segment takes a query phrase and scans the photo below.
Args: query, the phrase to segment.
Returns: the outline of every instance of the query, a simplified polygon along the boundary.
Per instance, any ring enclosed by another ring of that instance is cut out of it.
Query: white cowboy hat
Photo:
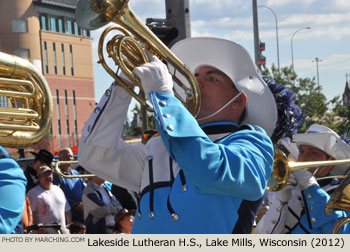
[[[350,146],[343,141],[337,133],[327,127],[313,123],[305,133],[300,133],[295,135],[295,141],[298,147],[301,145],[307,145],[312,146],[321,150],[325,152],[330,156],[337,160],[348,159],[350,158]],[[349,164],[341,164],[343,165],[338,165],[333,168],[331,172],[332,175],[340,175],[346,173],[350,166]]]
[[[246,115],[242,124],[251,124],[261,126],[271,137],[275,129],[278,116],[277,111],[277,107],[274,96],[267,85],[263,80],[259,71],[251,59],[247,51],[240,45],[231,41],[217,38],[201,37],[196,37],[182,40],[176,43],[171,49],[178,58],[186,64],[193,74],[200,66],[211,66],[220,70],[230,77],[238,91],[244,91],[247,96]],[[169,67],[170,71],[173,69]]]
[[[290,153],[290,158],[293,160],[297,160],[299,153],[299,152],[298,148],[295,142],[293,142],[288,138],[283,138],[278,141],[277,146],[280,145],[284,147],[288,153],[289,155]]]

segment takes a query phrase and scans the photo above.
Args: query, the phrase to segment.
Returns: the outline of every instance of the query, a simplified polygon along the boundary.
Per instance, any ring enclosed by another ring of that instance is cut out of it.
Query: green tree
[[[142,116],[141,115],[141,107],[137,102],[131,111],[133,113],[133,117],[130,124],[128,131],[128,134],[131,136],[140,136],[142,132],[141,120],[143,120]],[[146,121],[147,119],[147,127],[145,130],[156,129],[154,114],[147,111],[146,116],[147,116]]]
[[[281,84],[287,87],[296,95],[296,99],[295,103],[301,108],[302,113],[306,115],[305,122],[299,128],[299,132],[304,132],[311,124],[318,123],[322,124],[324,115],[326,114],[327,110],[328,103],[326,97],[322,92],[322,87],[316,84],[315,78],[298,78],[297,74],[293,70],[291,66],[282,67],[280,73],[277,67],[273,64],[270,71],[267,67],[263,70],[263,74]]]
[[[342,99],[339,97],[341,96],[337,96],[332,99],[331,99],[330,103],[332,106],[330,115],[331,113],[333,117],[332,123],[331,121],[333,127],[330,127],[334,130],[339,134],[342,135],[346,135],[350,138],[350,107],[348,106],[344,106],[342,103]]]

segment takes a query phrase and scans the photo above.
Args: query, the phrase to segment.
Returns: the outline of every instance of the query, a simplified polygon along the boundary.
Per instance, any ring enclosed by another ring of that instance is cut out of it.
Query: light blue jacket
[[[304,208],[304,214],[301,216],[300,223],[290,232],[296,234],[303,234],[307,233],[316,234],[323,234],[332,233],[332,230],[336,222],[343,218],[348,216],[345,211],[336,211],[330,215],[325,215],[325,208],[331,196],[324,190],[320,186],[314,185],[302,191],[303,200],[305,205]],[[350,225],[346,223],[340,231],[340,233],[350,233]]]
[[[135,218],[133,233],[232,233],[239,217],[237,213],[243,201],[257,201],[263,196],[268,179],[271,173],[273,162],[273,147],[270,139],[261,128],[251,126],[249,130],[241,130],[234,133],[229,133],[213,142],[204,132],[193,117],[173,95],[162,93],[151,93],[151,97],[155,110],[155,115],[159,131],[166,149],[172,158],[182,170],[173,178],[169,177],[169,181],[153,183],[150,175],[150,185],[141,192],[141,199],[139,211],[139,217]],[[149,154],[149,174],[169,168],[157,166],[157,162],[151,161],[161,159],[156,156],[165,153],[160,150]],[[214,125],[233,124],[235,123],[221,122]],[[165,160],[170,158],[164,155]],[[163,147],[159,144],[159,149]]]
[[[25,200],[26,185],[27,181],[22,169],[19,166],[16,161],[9,157],[8,152],[4,148],[0,146],[0,234],[8,234],[12,233],[14,229],[21,219],[24,208]]]

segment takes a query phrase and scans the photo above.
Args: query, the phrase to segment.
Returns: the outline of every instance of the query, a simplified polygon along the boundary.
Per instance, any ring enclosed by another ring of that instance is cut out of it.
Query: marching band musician
[[[328,179],[316,181],[316,179],[331,175],[342,175],[347,173],[349,169],[349,165],[339,165],[335,166],[326,166],[291,172],[288,184],[285,188],[275,193],[270,193],[270,200],[271,204],[267,212],[258,224],[254,233],[276,233],[317,234],[332,233],[332,229],[336,222],[348,214],[344,211],[336,211],[330,215],[326,215],[324,210],[331,194],[340,183],[335,179]],[[336,132],[322,125],[314,124],[309,127],[305,134],[295,134],[295,141],[299,151],[298,162],[310,161],[321,161],[346,159],[350,157],[350,146],[345,142],[341,138]],[[345,224],[340,232],[344,233],[350,233],[350,224]]]
[[[27,181],[22,169],[21,168],[14,159],[10,158],[8,152],[0,145],[0,211],[0,234],[9,234],[13,233],[15,228],[21,220],[24,208],[25,202],[26,187]]]
[[[227,40],[212,38],[190,38],[178,42],[171,50],[186,64],[195,75],[200,87],[202,102],[200,111],[196,120],[173,94],[173,82],[166,66],[157,57],[152,57],[151,62],[135,68],[133,72],[140,78],[144,90],[154,107],[154,112],[160,136],[152,138],[146,145],[140,144],[129,145],[119,140],[131,98],[120,86],[113,84],[107,91],[83,129],[83,134],[79,147],[79,162],[89,171],[118,185],[133,191],[139,191],[141,196],[140,206],[137,211],[132,233],[250,233],[256,212],[263,196],[273,163],[273,145],[269,136],[275,135],[278,116],[277,106],[273,94],[261,76],[246,50],[238,44]],[[187,108],[191,110],[191,99]]]

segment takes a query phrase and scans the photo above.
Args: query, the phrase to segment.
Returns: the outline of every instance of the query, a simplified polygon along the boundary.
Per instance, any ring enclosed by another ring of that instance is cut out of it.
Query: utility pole
[[[183,39],[191,37],[190,13],[189,8],[189,0],[167,0],[165,1],[166,7],[165,5],[166,11],[166,16],[167,24],[170,26],[176,27],[178,30],[178,35],[175,39],[171,41],[170,47],[176,42]]]
[[[322,59],[320,59],[317,57],[316,56],[315,60],[311,61],[314,62],[316,62],[317,78],[317,83],[319,87],[319,74],[318,63],[322,61]]]
[[[261,69],[261,65],[257,63],[260,61],[259,40],[259,32],[258,21],[257,4],[257,0],[252,0],[253,21],[254,39],[254,44],[255,58],[255,62],[260,71]]]

